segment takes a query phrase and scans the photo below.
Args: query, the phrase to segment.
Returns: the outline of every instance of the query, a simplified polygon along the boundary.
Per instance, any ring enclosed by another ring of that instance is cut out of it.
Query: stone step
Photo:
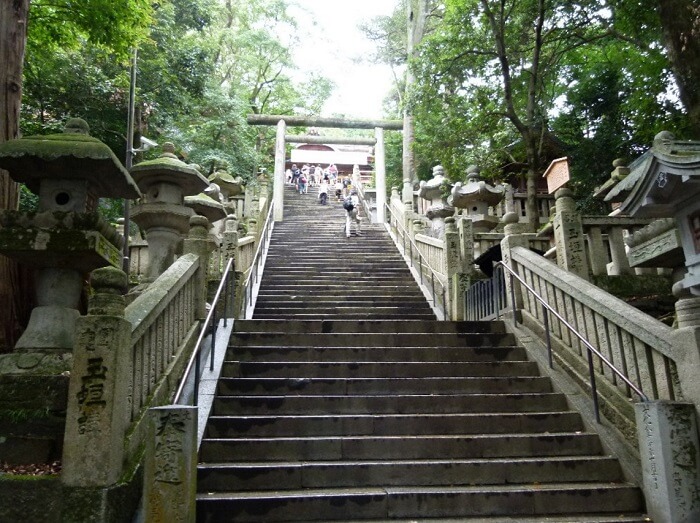
[[[249,361],[320,361],[328,362],[352,360],[358,362],[376,361],[378,349],[374,347],[326,347],[304,346],[254,346],[248,345],[241,347],[231,347],[227,356],[228,360]],[[526,352],[522,347],[514,346],[505,346],[486,349],[470,347],[431,347],[427,348],[413,347],[389,347],[381,349],[382,362],[413,362],[430,361],[453,362],[491,362],[522,361],[526,360]]]
[[[212,523],[228,521],[247,522],[301,521],[312,522],[345,519],[351,514],[356,518],[377,518],[392,521],[396,518],[437,518],[461,516],[506,515],[517,519],[519,515],[545,514],[587,513],[600,514],[604,513],[639,512],[643,510],[643,499],[638,489],[628,485],[613,485],[604,482],[587,484],[571,483],[558,483],[542,485],[531,485],[435,487],[383,487],[348,489],[308,489],[270,492],[218,493],[197,494],[198,513],[207,505],[207,522]]]
[[[323,316],[341,319],[345,318],[398,319],[431,319],[435,317],[430,307],[422,307],[418,310],[406,311],[404,307],[396,306],[350,307],[334,306],[331,310],[327,305],[321,304],[315,307],[310,303],[305,307],[279,307],[272,303],[267,305],[263,302],[258,309],[256,304],[255,318],[261,319],[266,317],[277,318],[288,318],[297,317],[301,319],[316,318]]]
[[[223,395],[241,394],[246,395],[349,395],[372,394],[378,395],[409,394],[419,388],[423,393],[438,394],[461,394],[476,393],[491,394],[511,392],[531,393],[542,392],[551,392],[550,380],[539,376],[529,377],[491,377],[409,378],[330,378],[322,377],[304,378],[264,377],[246,378],[224,377],[219,380],[217,393]],[[227,367],[225,374],[233,370]]]
[[[480,347],[487,352],[492,347],[515,346],[515,336],[509,333],[469,333],[461,334],[437,333],[315,333],[299,333],[292,337],[285,332],[239,332],[233,332],[228,345],[234,347],[248,344],[258,346],[267,345],[290,346],[351,347],[376,347],[378,351],[385,347]]]
[[[204,438],[200,448],[200,462],[248,461],[278,461],[297,460],[306,461],[329,460],[380,460],[403,459],[409,456],[413,459],[452,459],[526,457],[601,455],[602,451],[597,435],[588,433],[560,433],[547,434],[482,434],[458,435],[446,434],[383,436],[310,436],[306,437]]]
[[[580,414],[568,411],[536,411],[528,413],[477,413],[435,414],[431,413],[411,414],[291,415],[252,415],[212,416],[207,423],[207,438],[255,437],[281,437],[362,435],[449,434],[481,434],[532,433],[579,432],[583,430]]]
[[[444,394],[440,395],[415,393],[399,395],[328,395],[324,396],[302,395],[281,395],[259,396],[252,395],[220,396],[214,398],[213,415],[239,415],[244,413],[261,415],[278,414],[292,415],[297,414],[305,415],[334,414],[365,414],[369,412],[378,414],[465,413],[480,413],[499,412],[506,413],[563,410],[567,408],[565,397],[557,393],[470,394]]]
[[[224,363],[222,375],[226,377],[284,378],[294,380],[297,386],[301,386],[304,381],[312,378],[327,379],[331,378],[380,379],[417,379],[456,378],[460,379],[482,377],[503,377],[518,378],[539,376],[537,363],[528,361],[492,362],[388,362],[370,361],[366,362],[340,361],[327,362],[323,361],[306,361],[302,362],[292,361],[257,361],[229,361]],[[429,384],[413,381],[413,385],[420,391]],[[515,380],[511,385],[516,386]]]
[[[516,521],[510,517],[488,517],[478,516],[459,518],[441,518],[438,520],[431,518],[427,519],[423,518],[412,518],[408,519],[402,518],[381,519],[345,520],[334,520],[334,523],[387,523],[388,520],[394,523],[436,523],[437,520],[440,523],[650,523],[650,518],[644,514],[625,515],[621,514],[615,514],[614,511],[610,514],[593,514],[577,515],[565,514],[547,515],[540,517],[528,517],[518,516]]]
[[[504,321],[422,321],[418,320],[410,321],[399,320],[393,321],[383,320],[379,321],[369,320],[358,321],[348,320],[315,320],[290,322],[286,320],[261,320],[250,319],[246,320],[235,320],[234,331],[239,332],[282,332],[286,334],[295,333],[325,333],[329,334],[338,333],[369,333],[373,334],[388,333],[452,334],[477,333],[484,333],[505,334],[506,330]]]
[[[557,456],[532,458],[393,460],[362,460],[264,463],[248,462],[213,464],[198,469],[198,486],[208,492],[220,492],[229,490],[239,492],[261,490],[274,485],[284,486],[284,490],[394,486],[437,486],[515,484],[536,484],[544,485],[551,482],[575,483],[586,477],[586,481],[603,482],[617,482],[623,479],[618,461],[606,456],[584,457]]]
[[[277,310],[263,311],[255,312],[253,316],[259,319],[273,319],[286,318],[291,320],[296,319],[306,320],[307,319],[316,319],[320,317],[325,317],[331,319],[380,319],[395,320],[404,318],[409,319],[430,319],[435,317],[435,315],[427,312],[421,313],[408,313],[404,312],[388,313],[383,313],[368,311],[355,314],[351,314],[344,312],[335,313],[329,312],[325,309],[320,309],[314,312],[302,313],[301,312],[289,311],[282,312]]]
[[[284,306],[283,308],[302,308],[311,306],[331,308],[331,312],[338,312],[337,308],[358,307],[385,307],[411,304],[411,310],[424,309],[430,309],[423,297],[413,296],[355,296],[346,300],[344,296],[329,294],[311,297],[291,295],[284,295],[267,293],[258,297],[256,305],[259,309]]]

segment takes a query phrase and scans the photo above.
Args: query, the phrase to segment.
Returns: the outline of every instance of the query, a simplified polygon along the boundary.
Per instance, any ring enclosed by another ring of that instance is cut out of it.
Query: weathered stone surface
[[[39,193],[41,181],[50,178],[68,180],[82,179],[87,181],[90,191],[99,197],[103,196],[127,198],[136,198],[141,194],[132,178],[108,146],[99,140],[88,135],[89,129],[84,121],[79,119],[71,119],[67,123],[65,132],[60,134],[32,136],[0,143],[0,168],[7,170],[15,181],[25,183],[34,193]]]
[[[61,487],[59,479],[55,477],[45,477],[0,475],[0,521],[7,522],[58,523],[61,519]]]
[[[150,409],[152,432],[147,445],[145,472],[145,491],[144,500],[146,520],[153,523],[186,522],[194,522],[195,516],[197,454],[197,408],[188,406],[167,406]]]
[[[69,390],[66,424],[62,480],[65,485],[80,487],[99,487],[115,484],[122,474],[125,451],[124,440],[130,419],[132,370],[131,323],[123,317],[123,302],[108,302],[110,315],[97,315],[93,313],[104,309],[105,299],[95,299],[88,315],[77,320],[74,359]],[[125,282],[125,275],[121,277],[109,270],[97,273],[93,281],[95,294],[107,294],[112,297]]]
[[[639,444],[644,476],[644,489],[649,513],[653,520],[660,523],[690,523],[700,521],[700,447],[698,441],[697,424],[693,405],[666,401],[657,401],[636,404],[636,416],[639,429]]]

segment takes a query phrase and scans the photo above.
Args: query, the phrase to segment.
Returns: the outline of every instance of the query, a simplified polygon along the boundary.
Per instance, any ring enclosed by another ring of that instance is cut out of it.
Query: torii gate
[[[403,130],[403,120],[347,120],[331,118],[310,118],[280,115],[260,115],[254,114],[247,117],[248,125],[277,125],[273,190],[274,214],[274,221],[283,221],[283,213],[285,173],[284,172],[286,143],[304,143],[358,145],[370,145],[375,147],[375,174],[377,201],[377,221],[382,224],[385,220],[386,188],[386,170],[385,163],[384,130]],[[286,126],[322,127],[366,129],[375,129],[375,139],[349,138],[335,138],[304,135],[286,135]]]

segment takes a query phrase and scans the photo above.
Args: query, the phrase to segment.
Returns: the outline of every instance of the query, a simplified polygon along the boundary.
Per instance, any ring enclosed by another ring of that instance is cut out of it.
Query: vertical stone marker
[[[197,407],[173,405],[155,408],[149,410],[151,436],[148,440],[146,453],[144,502],[146,521],[153,523],[195,522],[197,451]]]
[[[639,438],[639,446],[644,475],[644,489],[649,513],[655,523],[695,523],[700,521],[700,491],[698,487],[698,476],[700,472],[700,448],[698,442],[698,431],[693,404],[666,401],[639,403],[635,407]]]
[[[589,272],[585,249],[585,240],[581,217],[577,211],[572,195],[572,191],[565,186],[569,179],[568,158],[560,158],[552,162],[544,174],[548,185],[548,191],[555,194],[556,202],[556,212],[553,225],[554,227],[555,243],[557,247],[557,263],[560,267],[585,279],[589,280]]]
[[[69,387],[63,460],[64,464],[61,479],[65,485],[77,487],[99,487],[112,485],[120,479],[123,471],[125,450],[124,441],[130,418],[132,367],[131,340],[131,323],[124,318],[125,301],[122,295],[127,285],[126,274],[118,269],[109,267],[93,271],[91,284],[94,290],[89,306],[88,315],[77,319],[73,364]]]

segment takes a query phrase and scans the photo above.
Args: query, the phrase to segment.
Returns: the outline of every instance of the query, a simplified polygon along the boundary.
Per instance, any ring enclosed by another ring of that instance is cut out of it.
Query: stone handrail
[[[447,318],[447,297],[446,272],[444,242],[427,236],[411,234],[407,228],[407,218],[404,206],[398,199],[392,198],[387,204],[387,224],[390,234],[398,249],[406,258],[412,269],[417,270],[421,285],[425,285],[431,295],[433,306],[442,312],[443,318]],[[431,266],[429,262],[421,250],[433,250],[433,263],[442,260],[442,265]],[[418,244],[415,236],[422,236],[422,244]]]
[[[443,283],[446,281],[447,276],[446,272],[445,249],[445,244],[444,240],[420,234],[416,234],[414,239],[420,253],[426,260],[429,266],[440,276]]]
[[[675,399],[680,397],[676,363],[680,356],[671,342],[673,329],[582,279],[522,247],[514,247],[511,251],[511,268],[536,290],[573,326],[631,381],[637,384],[649,399]],[[600,408],[612,422],[633,441],[636,437],[630,391],[608,369],[597,366],[596,371],[601,385],[599,390],[606,403]],[[560,364],[580,378],[586,374],[585,347],[554,319],[550,319],[550,331],[554,338],[556,356]],[[526,293],[522,293],[520,300],[524,323],[535,332],[543,333],[544,318],[540,305]],[[585,377],[579,381],[585,387]]]
[[[200,257],[194,254],[184,254],[125,309],[125,317],[132,325],[132,352],[133,364],[130,409],[132,451],[143,442],[145,428],[141,422],[149,407],[167,404],[194,345],[199,326],[196,316],[196,291],[197,279],[195,275],[200,265]]]
[[[256,238],[253,236],[247,236],[238,240],[238,254],[236,258],[237,264],[237,269],[235,270],[246,273],[251,266],[255,254],[256,246]]]

